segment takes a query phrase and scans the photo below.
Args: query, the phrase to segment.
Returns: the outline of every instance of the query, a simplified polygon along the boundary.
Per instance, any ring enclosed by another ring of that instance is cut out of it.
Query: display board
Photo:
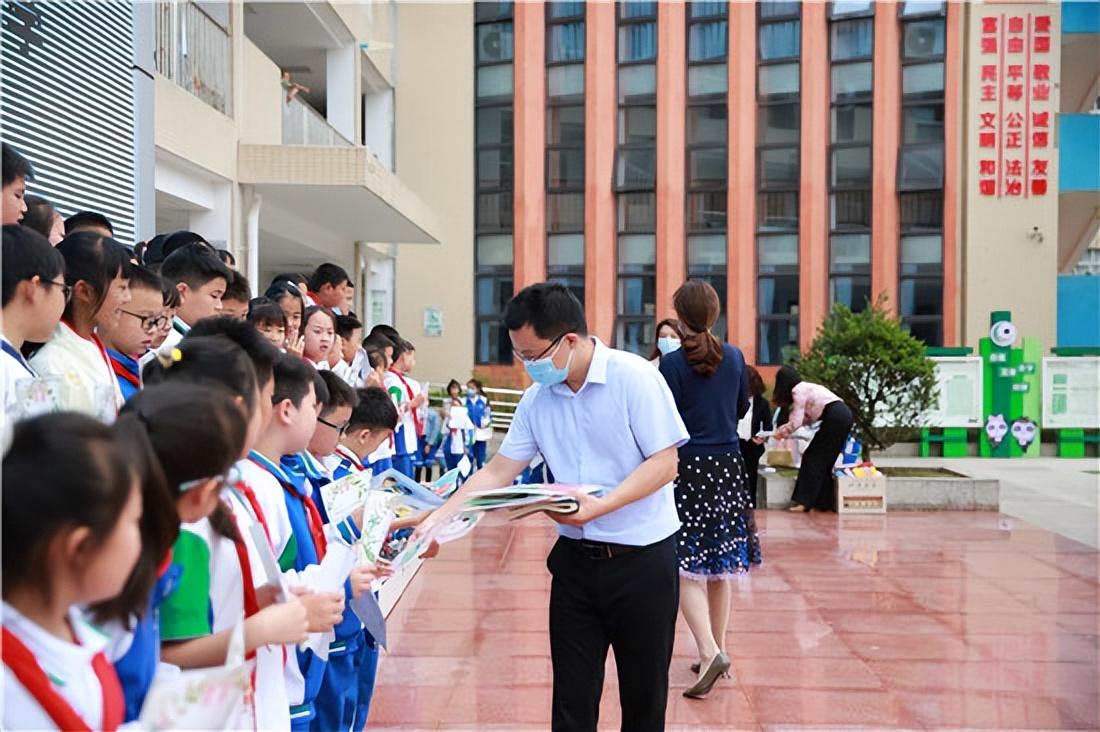
[[[963,357],[946,356],[931,358],[935,365],[938,390],[938,404],[929,414],[926,426],[941,428],[980,428],[983,424],[983,360],[979,357]]]
[[[1100,429],[1100,357],[1061,357],[1054,356],[1043,358],[1042,365],[1043,393],[1042,428],[1051,429],[1075,428],[1082,429]]]

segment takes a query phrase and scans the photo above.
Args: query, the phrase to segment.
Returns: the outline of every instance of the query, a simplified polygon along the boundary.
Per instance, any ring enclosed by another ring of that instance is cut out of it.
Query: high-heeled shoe
[[[797,513],[805,513],[809,511],[808,507],[800,504],[795,503],[788,507],[788,512]]]
[[[730,669],[731,661],[724,653],[720,652],[711,659],[695,684],[690,688],[683,692],[683,696],[690,698],[702,698],[706,696],[720,677]]]
[[[698,662],[691,664],[689,668],[692,673],[698,674],[702,665]],[[722,678],[728,679],[733,678],[728,670],[722,674]]]

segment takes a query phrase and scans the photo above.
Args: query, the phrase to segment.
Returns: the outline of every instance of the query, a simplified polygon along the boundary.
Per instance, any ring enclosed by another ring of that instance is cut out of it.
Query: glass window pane
[[[901,273],[905,275],[940,275],[942,268],[942,235],[910,235],[900,237],[900,251]]]
[[[509,106],[480,107],[477,111],[477,144],[482,145],[511,145],[513,141],[513,108]]]
[[[688,68],[688,97],[696,97],[718,94],[725,95],[728,85],[728,73],[726,64],[709,64],[698,66],[692,66]]]
[[[512,296],[513,280],[511,275],[505,276],[477,276],[477,315],[495,315],[501,313]]]
[[[656,259],[656,243],[655,236],[651,234],[627,234],[618,236],[618,263],[620,272],[628,272],[643,271],[648,268],[655,267]]]
[[[481,22],[503,18],[510,18],[512,15],[513,3],[509,0],[504,0],[499,2],[487,0],[475,3],[476,14],[475,17],[477,22]]]
[[[500,321],[479,321],[478,326],[477,349],[477,361],[482,364],[489,363],[508,364],[512,363],[512,348],[510,338],[507,331]]]
[[[942,0],[911,0],[902,3],[900,14],[904,17],[932,13],[943,13],[945,4]]]
[[[839,235],[835,234],[830,237],[830,271],[834,273],[862,273],[869,270],[871,255],[870,234],[847,234]]]
[[[512,95],[512,66],[508,64],[478,68],[477,73],[477,96],[481,99],[500,97],[507,97]]]
[[[939,317],[927,320],[923,320],[914,322],[908,321],[903,321],[903,327],[909,331],[910,335],[922,341],[928,346],[938,346],[942,345],[942,321]]]
[[[476,197],[478,202],[477,211],[477,226],[479,231],[511,230],[513,225],[513,200],[514,194],[510,191],[496,193],[480,194]]]
[[[573,23],[555,24],[549,26],[549,36],[547,40],[547,59],[548,63],[577,61],[583,61],[585,57],[585,23],[582,21]]]
[[[871,147],[858,147],[856,148],[843,148],[835,149],[832,154],[832,185],[840,187],[860,187],[869,188],[871,184]]]
[[[513,42],[513,26],[512,22],[482,24],[477,26],[477,62],[482,63],[492,63],[508,61],[512,60],[514,55]]]
[[[759,187],[763,188],[776,187],[799,187],[799,150],[796,146],[787,148],[765,149],[759,151]]]
[[[917,229],[943,229],[943,196],[942,191],[926,191],[926,192],[901,193],[899,197],[900,217],[900,227],[902,231]]]
[[[871,227],[871,193],[867,190],[859,191],[836,191],[830,195],[830,227],[834,230],[856,227]]]
[[[625,63],[656,59],[657,44],[656,22],[649,23],[634,23],[620,26],[618,33],[618,62]]]
[[[686,199],[686,223],[689,231],[710,229],[725,230],[727,223],[728,194],[726,190],[710,192],[688,192]]]
[[[702,106],[695,105],[687,107],[687,125],[686,134],[687,144],[728,144],[727,127],[728,108],[726,104],[713,104]]]
[[[583,64],[567,64],[569,65],[551,67],[547,71],[547,90],[549,97],[553,98],[583,95],[585,87],[585,73]]]
[[[727,263],[727,244],[725,235],[693,235],[687,237],[687,262],[689,270],[698,271],[725,270]]]
[[[759,17],[763,19],[790,16],[798,16],[801,8],[801,3],[797,1],[762,0],[758,3]]]
[[[509,234],[478,236],[477,241],[476,263],[479,268],[486,267],[511,267],[513,263],[513,237]]]
[[[767,231],[797,229],[799,221],[799,194],[795,191],[789,192],[767,193],[759,193],[757,197],[757,225],[759,231]]]
[[[797,143],[800,138],[800,105],[796,103],[760,105],[757,110],[758,128],[758,142],[763,145],[791,143]]]
[[[687,3],[688,7],[689,17],[694,18],[725,16],[727,12],[727,4],[726,0],[720,0],[716,1],[708,0],[696,0]]]
[[[944,93],[944,66],[942,62],[933,63],[906,65],[902,67],[902,86],[903,96],[907,98],[922,97],[942,97]]]
[[[759,322],[757,362],[763,364],[777,365],[783,362],[783,352],[785,348],[797,348],[798,342],[798,331],[797,318],[789,320],[768,320]]]
[[[943,310],[942,282],[939,278],[919,279],[907,279],[903,278],[900,282],[900,313],[902,317],[917,315],[941,315]]]
[[[797,274],[763,277],[758,279],[758,311],[760,315],[792,315],[798,312],[799,290],[799,278]]]
[[[584,16],[585,10],[585,4],[584,0],[570,1],[555,0],[547,3],[548,13],[549,17],[555,19]]]
[[[621,17],[625,19],[649,17],[655,17],[657,12],[657,2],[645,2],[633,0],[622,2],[618,2]]]
[[[585,259],[584,244],[584,234],[569,234],[567,235],[552,235],[547,237],[548,267],[579,267],[583,268]]]
[[[630,193],[622,193],[617,196],[618,208],[618,232],[651,232],[655,230],[655,192],[632,192]]]
[[[775,272],[798,267],[798,235],[790,235],[757,236],[758,260],[758,265],[760,272]]]
[[[549,189],[572,188],[583,188],[585,179],[585,158],[583,149],[547,149],[547,185]]]
[[[830,5],[830,18],[839,18],[871,13],[873,5],[870,0],[834,0]]]
[[[656,108],[652,106],[632,106],[620,108],[619,113],[619,144],[633,144],[644,143],[655,144],[656,138]]]
[[[907,60],[916,60],[943,56],[945,52],[945,19],[940,18],[907,22],[903,24],[903,57]]]
[[[791,95],[798,95],[800,87],[799,64],[786,64],[761,66],[758,71],[759,79],[758,83],[759,89],[759,96],[762,100],[767,99],[773,99]]]
[[[647,358],[652,349],[655,338],[653,332],[655,323],[651,320],[643,320],[621,321],[617,323],[616,332],[616,348]]]
[[[832,61],[838,61],[871,57],[873,50],[873,18],[862,18],[861,19],[835,22],[831,24],[830,33],[830,51]]]
[[[656,67],[652,64],[626,67],[618,69],[618,91],[620,104],[651,100],[655,99],[656,89]]]
[[[561,232],[584,231],[584,193],[547,193],[547,229],[551,232]]]
[[[727,41],[728,35],[727,22],[723,21],[700,23],[694,23],[689,26],[688,46],[688,60],[692,62],[725,59],[727,52]]]
[[[867,308],[871,294],[871,282],[869,276],[841,276],[831,278],[831,303],[836,304],[843,304],[853,312],[861,312]]]
[[[708,148],[689,150],[687,154],[687,186],[690,188],[725,185],[728,177],[727,148]]]
[[[618,283],[619,287],[618,298],[618,314],[624,316],[655,316],[655,276],[620,277]]]
[[[508,147],[498,148],[482,149],[478,151],[478,164],[477,168],[478,186],[485,188],[497,188],[510,186],[513,180],[513,147]]]
[[[902,147],[900,151],[898,173],[898,186],[900,190],[908,190],[942,188],[943,182],[944,153],[942,144],[926,144],[920,146]]]
[[[831,89],[833,102],[870,95],[873,87],[873,75],[872,62],[863,62],[834,65],[831,71],[832,82]]]
[[[782,22],[767,23],[759,25],[759,58],[765,61],[789,58],[798,58],[800,54],[800,44],[801,24],[799,20],[791,20]]]
[[[616,154],[616,186],[620,188],[651,188],[655,186],[656,174],[656,151],[652,147],[642,149],[619,149]]]
[[[837,105],[832,107],[832,142],[837,143],[871,142],[873,119],[872,108],[870,104],[860,104],[858,105]]]
[[[930,142],[936,142],[944,140],[944,104],[941,102],[936,104],[915,106],[910,105],[903,108],[903,144]]]
[[[577,274],[569,275],[554,271],[552,267],[548,273],[548,280],[559,283],[567,287],[583,306],[585,302],[585,280],[582,274]]]
[[[585,139],[584,133],[585,111],[584,106],[552,106],[547,108],[547,144],[556,145],[570,145],[583,146]]]

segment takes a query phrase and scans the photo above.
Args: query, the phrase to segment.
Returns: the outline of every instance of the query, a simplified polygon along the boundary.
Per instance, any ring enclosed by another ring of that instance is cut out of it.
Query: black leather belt
[[[571,539],[563,537],[563,541],[588,558],[598,560],[610,559],[627,554],[635,553],[647,547]]]

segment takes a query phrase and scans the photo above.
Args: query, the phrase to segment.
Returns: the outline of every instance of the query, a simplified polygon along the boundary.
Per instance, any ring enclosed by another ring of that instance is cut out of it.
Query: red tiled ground
[[[734,664],[734,679],[720,682],[705,701],[687,700],[680,693],[691,684],[694,646],[682,619],[678,628],[668,711],[669,729],[718,730],[787,728],[1100,729],[1100,555],[1090,548],[1016,520],[1006,531],[994,513],[892,513],[885,516],[796,515],[773,511],[757,513],[766,563],[735,585],[728,648]],[[551,680],[547,626],[549,581],[543,561],[555,537],[552,526],[538,518],[512,525],[491,517],[469,538],[448,547],[421,570],[389,619],[390,652],[381,662],[369,729],[544,730],[549,727]],[[600,728],[618,729],[619,715],[613,658],[609,658]]]

